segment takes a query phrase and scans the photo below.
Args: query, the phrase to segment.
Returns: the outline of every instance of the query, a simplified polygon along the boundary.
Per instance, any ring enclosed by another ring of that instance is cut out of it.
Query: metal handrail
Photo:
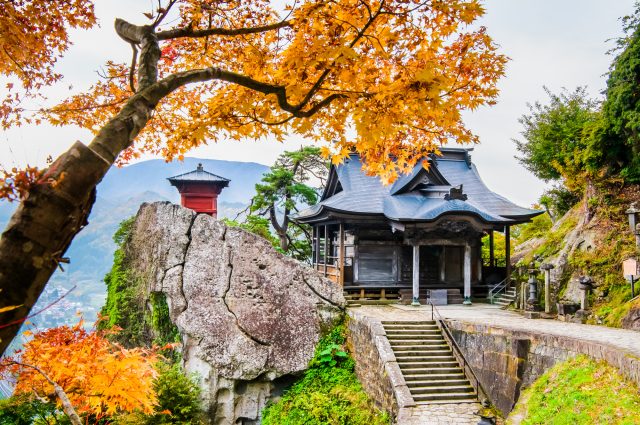
[[[438,310],[432,302],[428,299],[428,303],[431,307],[431,320],[436,322],[452,348],[454,348],[453,352],[457,359],[462,365],[465,376],[469,379],[477,394],[480,401],[483,405],[491,404],[491,402],[487,395],[487,394],[468,361],[466,359],[461,349],[453,337],[449,328]]]
[[[488,298],[491,304],[494,304],[494,300],[497,296],[508,288],[510,281],[509,276],[502,281],[493,286],[490,290],[488,294]]]

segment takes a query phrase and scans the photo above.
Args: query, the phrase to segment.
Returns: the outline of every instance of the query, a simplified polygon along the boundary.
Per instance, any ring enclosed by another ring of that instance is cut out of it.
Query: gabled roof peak
[[[169,182],[173,185],[180,182],[205,182],[216,183],[225,187],[226,187],[231,180],[204,170],[202,163],[198,163],[196,170],[174,176],[168,178]]]

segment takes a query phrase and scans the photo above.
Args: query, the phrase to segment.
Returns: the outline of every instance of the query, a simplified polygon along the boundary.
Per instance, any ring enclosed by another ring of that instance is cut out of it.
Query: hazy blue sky
[[[485,0],[486,13],[479,23],[486,27],[503,52],[511,58],[504,79],[500,82],[501,94],[497,105],[465,115],[466,123],[481,137],[481,144],[475,147],[473,157],[485,181],[491,189],[523,205],[528,205],[537,200],[545,185],[529,173],[514,158],[516,152],[511,139],[517,138],[521,129],[518,118],[527,111],[526,103],[545,99],[543,84],[556,93],[563,87],[570,89],[586,84],[594,97],[605,89],[606,73],[612,58],[604,53],[614,45],[608,40],[621,35],[620,17],[632,13],[634,0]],[[127,62],[130,57],[129,47],[117,37],[112,29],[113,19],[117,16],[139,23],[146,23],[142,14],[149,6],[149,0],[96,0],[96,6],[102,27],[90,31],[74,34],[75,44],[60,63],[60,70],[66,77],[64,83],[50,91],[50,98],[56,100],[86,87],[96,79],[96,70],[108,59]],[[90,141],[90,133],[73,127],[57,128],[42,126],[14,129],[0,134],[0,161],[4,167],[27,164],[42,164],[48,154],[56,156],[76,140]],[[284,144],[268,141],[229,142],[196,149],[189,156],[234,160],[253,161],[269,165],[283,150],[298,147],[302,141],[294,139]],[[0,87],[4,86],[0,78]]]

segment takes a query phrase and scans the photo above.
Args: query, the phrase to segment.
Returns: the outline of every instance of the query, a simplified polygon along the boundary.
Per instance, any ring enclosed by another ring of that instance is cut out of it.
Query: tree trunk
[[[286,234],[287,233],[283,234],[278,234],[279,238],[280,248],[285,252],[287,252],[289,248],[289,240]]]
[[[0,315],[0,355],[4,352],[28,315],[76,234],[88,224],[87,219],[95,199],[95,189],[121,152],[132,144],[133,140],[150,119],[153,110],[161,98],[182,85],[200,78],[196,73],[175,74],[157,83],[157,62],[160,56],[157,39],[151,27],[138,27],[116,19],[116,30],[122,38],[141,44],[141,60],[138,72],[139,90],[125,105],[120,112],[105,125],[87,147],[78,141],[57,159],[48,169],[42,183],[35,185],[13,215],[0,239],[0,308],[11,306],[20,307]],[[52,185],[47,182],[52,179],[56,184]]]

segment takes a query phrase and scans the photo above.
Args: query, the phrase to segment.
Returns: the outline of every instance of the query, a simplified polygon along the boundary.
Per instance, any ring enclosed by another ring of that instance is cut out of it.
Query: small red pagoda
[[[217,198],[223,189],[229,185],[230,180],[212,173],[205,171],[201,163],[199,163],[196,170],[168,178],[170,184],[176,187],[181,195],[181,206],[189,208],[199,213],[205,213],[217,218]]]

